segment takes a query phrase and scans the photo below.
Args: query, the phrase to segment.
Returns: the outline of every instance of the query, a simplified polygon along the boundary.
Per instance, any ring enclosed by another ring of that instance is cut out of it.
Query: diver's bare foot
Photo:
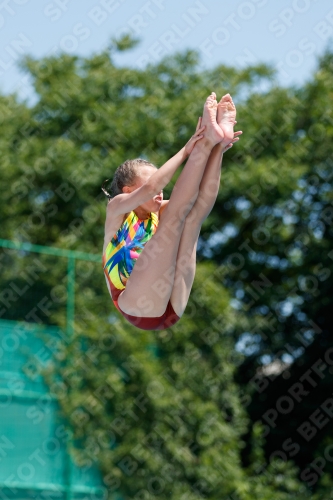
[[[236,117],[236,108],[230,95],[231,94],[225,94],[221,99],[217,106],[217,122],[223,133],[224,137],[223,144],[229,144],[233,140],[234,136],[234,131],[233,129]]]
[[[218,124],[216,119],[217,111],[217,106],[216,95],[213,91],[210,96],[206,99],[204,106],[201,125],[206,127],[204,135],[206,139],[207,139],[214,145],[223,141],[224,141],[224,135],[223,130]],[[230,141],[228,139],[228,144]]]

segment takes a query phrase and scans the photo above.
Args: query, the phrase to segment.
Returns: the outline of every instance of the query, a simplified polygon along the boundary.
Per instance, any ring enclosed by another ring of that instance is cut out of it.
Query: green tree
[[[292,498],[315,498],[312,485],[300,482],[290,461],[265,463],[296,421],[281,418],[276,432],[270,432],[265,446],[256,422],[274,401],[255,393],[249,383],[266,361],[296,359],[290,374],[299,378],[297,362],[310,367],[329,345],[330,258],[330,142],[323,140],[332,133],[330,109],[332,54],[326,53],[312,82],[300,89],[285,89],[275,85],[273,69],[261,65],[240,71],[224,66],[200,72],[196,52],[179,53],[141,71],[114,65],[112,52],[105,51],[88,59],[65,55],[37,60],[27,57],[21,65],[30,72],[39,101],[30,108],[13,95],[0,98],[3,184],[1,188],[0,207],[3,238],[90,252],[101,252],[106,204],[99,186],[125,158],[143,156],[160,165],[184,144],[194,129],[205,96],[213,87],[218,95],[230,91],[237,102],[239,127],[245,131],[242,140],[226,158],[221,190],[214,208],[204,224],[198,251],[198,270],[188,307],[181,321],[168,331],[143,333],[128,325],[113,308],[106,288],[101,266],[82,264],[77,267],[75,335],[58,346],[54,366],[47,376],[50,383],[60,375],[65,384],[58,395],[64,412],[73,427],[77,458],[88,467],[92,459],[98,462],[110,495],[116,492],[127,498],[145,498],[146,490],[152,497],[186,499],[205,497],[213,499]],[[45,257],[39,259],[40,271],[29,292],[8,297],[13,284],[23,291],[26,267],[33,264],[34,256],[2,252],[3,317],[32,320],[29,314],[35,301],[48,295],[65,278],[65,262]],[[40,311],[40,319],[51,324],[65,325],[64,303],[55,301],[47,314]],[[327,446],[328,425],[305,453],[307,463],[322,452],[321,446]],[[318,499],[332,488],[330,476],[324,474],[321,482],[316,481]],[[111,44],[112,51],[132,46],[129,40]],[[320,286],[310,289],[306,277],[316,278]],[[322,333],[316,337],[310,326],[318,325]],[[297,404],[297,412],[302,415],[303,405]],[[300,350],[307,341],[311,348]],[[311,398],[310,408],[319,402]]]
[[[274,422],[263,419],[267,429],[267,457],[279,449],[286,439],[290,438],[300,447],[292,459],[301,467],[304,480],[314,488],[324,472],[332,472],[332,462],[329,457],[331,443],[332,421],[330,413],[322,409],[330,402],[332,378],[331,368],[332,332],[330,313],[333,293],[332,286],[333,256],[331,243],[332,237],[332,112],[330,107],[332,82],[332,53],[328,50],[321,58],[316,72],[311,81],[302,88],[294,90],[294,97],[292,134],[284,149],[284,164],[291,170],[303,169],[303,174],[297,180],[289,196],[283,195],[273,209],[262,213],[263,220],[262,225],[269,233],[269,242],[259,246],[248,233],[251,250],[243,255],[251,265],[246,264],[247,283],[255,281],[254,265],[260,261],[261,271],[270,285],[262,292],[256,291],[256,296],[250,305],[250,294],[245,292],[242,299],[250,312],[271,318],[270,328],[253,331],[257,345],[255,353],[245,360],[239,372],[239,379],[246,383],[254,374],[263,354],[268,355],[271,360],[283,360],[293,364],[273,381],[267,378],[259,382],[261,389],[255,392],[249,409],[253,421],[261,418],[269,408],[276,409],[276,403],[280,398],[288,396],[292,398],[289,408],[282,412],[278,411]],[[312,414],[320,414],[321,423],[309,429]],[[245,280],[237,275],[238,288],[246,289]],[[300,397],[291,392],[295,387],[303,389]],[[316,471],[316,460],[320,462],[322,467]]]

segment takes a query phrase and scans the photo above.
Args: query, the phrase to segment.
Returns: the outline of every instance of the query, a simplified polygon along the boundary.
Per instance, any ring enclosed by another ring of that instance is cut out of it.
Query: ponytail
[[[136,179],[138,175],[138,171],[140,167],[148,165],[157,168],[152,163],[140,158],[132,160],[127,160],[117,168],[112,179],[111,183],[107,188],[106,186],[110,181],[110,179],[106,179],[103,183],[101,189],[106,196],[107,196],[109,200],[115,196],[122,193],[122,188],[125,186],[131,186],[135,184]]]

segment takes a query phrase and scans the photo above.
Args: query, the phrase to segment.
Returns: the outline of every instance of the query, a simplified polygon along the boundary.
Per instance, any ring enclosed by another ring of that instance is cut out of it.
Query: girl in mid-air
[[[185,146],[159,169],[143,159],[127,160],[116,169],[109,191],[104,183],[102,189],[109,199],[107,207],[103,253],[103,266],[108,288],[115,306],[130,323],[143,330],[159,330],[172,326],[180,319],[186,307],[195,275],[197,243],[201,227],[214,205],[220,185],[220,172],[223,153],[232,146],[242,132],[233,132],[237,111],[230,95],[224,95],[218,104],[214,91],[207,99],[195,133]],[[163,200],[163,189],[171,180],[175,172],[188,156],[187,161],[174,187],[169,200]]]

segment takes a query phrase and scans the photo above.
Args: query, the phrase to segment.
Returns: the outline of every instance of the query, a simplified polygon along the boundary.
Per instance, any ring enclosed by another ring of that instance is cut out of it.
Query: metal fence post
[[[75,313],[75,257],[71,256],[68,258],[67,279],[67,332],[69,337],[73,335],[74,331]]]

